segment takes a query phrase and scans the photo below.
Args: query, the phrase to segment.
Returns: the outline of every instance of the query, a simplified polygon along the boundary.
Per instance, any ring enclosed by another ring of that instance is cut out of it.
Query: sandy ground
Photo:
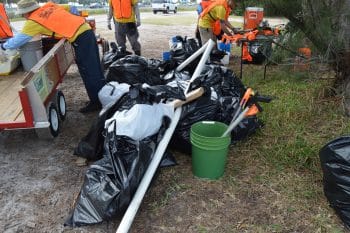
[[[113,232],[117,229],[118,221],[85,228],[73,229],[64,228],[63,224],[80,190],[85,172],[87,167],[79,167],[74,164],[76,158],[73,154],[74,149],[82,137],[87,133],[90,126],[97,113],[84,115],[78,112],[79,108],[84,105],[87,99],[83,85],[76,68],[73,64],[60,87],[65,95],[68,109],[67,118],[63,123],[61,131],[58,137],[51,141],[39,140],[36,135],[34,130],[17,130],[0,132],[0,204],[1,208],[0,213],[0,232]],[[193,27],[167,27],[143,25],[139,28],[143,56],[150,58],[161,58],[162,52],[168,50],[168,40],[175,35],[190,35],[194,31]],[[104,29],[105,24],[99,22],[96,29],[102,36],[110,41],[114,40],[113,32]]]

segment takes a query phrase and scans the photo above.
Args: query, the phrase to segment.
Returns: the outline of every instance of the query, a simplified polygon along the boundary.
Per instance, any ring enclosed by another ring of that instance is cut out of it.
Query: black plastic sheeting
[[[350,136],[344,136],[333,140],[328,143],[320,150],[319,155],[322,169],[323,173],[323,177],[324,193],[327,198],[330,205],[332,207],[348,229],[350,229]]]

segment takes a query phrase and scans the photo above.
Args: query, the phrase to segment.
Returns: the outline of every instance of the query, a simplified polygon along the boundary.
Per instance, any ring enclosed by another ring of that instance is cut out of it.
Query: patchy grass
[[[338,97],[330,97],[326,94],[332,85],[332,73],[318,69],[317,65],[313,65],[309,72],[295,72],[292,66],[269,66],[264,79],[264,65],[243,65],[242,83],[263,95],[273,96],[273,102],[262,105],[264,110],[258,117],[266,124],[263,128],[247,139],[231,146],[224,176],[219,181],[208,181],[195,178],[191,173],[190,157],[177,153],[179,166],[162,170],[151,195],[145,205],[152,209],[154,216],[146,216],[155,222],[161,216],[173,216],[161,224],[165,232],[177,232],[168,226],[176,226],[189,232],[308,232],[323,232],[332,233],[346,231],[323,195],[322,173],[318,155],[320,149],[330,140],[348,133],[350,129],[349,118],[344,115],[341,106],[342,99]],[[162,18],[162,22],[153,19],[147,23],[168,25],[177,23],[186,24],[194,23],[189,19],[176,19],[171,16]],[[231,61],[229,67],[239,75],[239,47],[233,47],[232,51],[235,56]],[[143,228],[135,228],[136,232]],[[148,229],[158,230],[152,227]]]

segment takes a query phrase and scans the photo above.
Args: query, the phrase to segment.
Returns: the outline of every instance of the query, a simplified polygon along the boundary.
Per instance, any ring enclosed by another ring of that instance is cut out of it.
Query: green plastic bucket
[[[217,179],[221,177],[224,173],[227,158],[228,150],[231,140],[230,135],[225,137],[221,137],[228,127],[226,124],[220,122],[212,121],[203,121],[195,123],[191,127],[190,135],[190,139],[192,146],[192,170],[193,174],[197,177],[211,179]]]

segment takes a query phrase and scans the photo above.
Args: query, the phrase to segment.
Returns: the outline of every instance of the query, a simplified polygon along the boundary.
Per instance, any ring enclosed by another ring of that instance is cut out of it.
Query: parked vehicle
[[[175,3],[171,0],[153,0],[152,3],[152,9],[154,14],[156,14],[158,12],[163,12],[164,14],[168,14],[171,10],[175,15],[177,12],[177,4]]]

